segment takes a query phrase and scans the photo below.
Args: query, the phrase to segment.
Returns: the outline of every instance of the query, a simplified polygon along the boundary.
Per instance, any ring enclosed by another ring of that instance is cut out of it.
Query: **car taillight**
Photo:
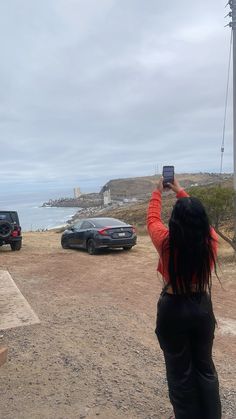
[[[109,231],[108,230],[110,229],[106,228],[103,228],[105,229],[98,230],[98,233],[102,235],[109,235]]]
[[[132,226],[132,231],[135,235],[136,231],[136,230],[134,226]]]
[[[18,227],[14,229],[11,234],[12,237],[16,237],[20,235],[21,231],[21,229],[22,228]]]

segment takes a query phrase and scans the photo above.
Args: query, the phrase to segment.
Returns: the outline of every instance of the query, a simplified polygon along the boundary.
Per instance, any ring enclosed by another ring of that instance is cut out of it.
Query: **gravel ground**
[[[23,247],[20,252],[12,252],[6,247],[0,249],[0,269],[8,270],[19,288],[41,321],[38,325],[10,329],[1,333],[0,344],[9,347],[8,363],[1,367],[0,395],[0,419],[71,419],[113,418],[144,419],[166,419],[172,412],[168,397],[163,358],[154,334],[156,303],[161,287],[156,275],[157,256],[147,236],[139,237],[138,245],[129,252],[107,251],[93,257],[82,251],[60,249],[60,235],[54,232],[25,233]],[[236,402],[235,393],[236,316],[235,301],[235,264],[227,247],[221,246],[222,265],[219,272],[223,287],[214,279],[213,299],[218,325],[214,348],[214,359],[219,375],[224,419],[235,419]]]

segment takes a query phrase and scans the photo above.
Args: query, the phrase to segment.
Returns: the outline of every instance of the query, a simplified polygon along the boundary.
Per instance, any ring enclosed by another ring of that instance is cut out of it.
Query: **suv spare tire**
[[[1,238],[5,238],[9,237],[12,231],[12,225],[7,221],[0,221],[0,236]]]

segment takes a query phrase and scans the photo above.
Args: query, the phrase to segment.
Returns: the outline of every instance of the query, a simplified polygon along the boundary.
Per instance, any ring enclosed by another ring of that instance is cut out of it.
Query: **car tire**
[[[132,249],[132,246],[125,246],[124,245],[123,250],[128,251]]]
[[[90,255],[95,255],[96,253],[96,248],[95,243],[93,239],[89,239],[87,243],[87,250]]]
[[[22,243],[21,241],[16,241],[18,242],[14,242],[10,243],[11,249],[13,251],[19,251],[21,249]]]
[[[68,244],[64,241],[61,241],[61,245],[63,249],[68,249],[69,248]]]
[[[9,237],[12,231],[12,225],[7,221],[3,221],[1,222],[0,223],[0,236],[1,238],[5,238]]]

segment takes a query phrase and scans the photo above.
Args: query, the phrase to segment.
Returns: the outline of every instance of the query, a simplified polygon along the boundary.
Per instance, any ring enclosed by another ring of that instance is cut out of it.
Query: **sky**
[[[41,192],[53,196],[64,192],[73,193],[73,187],[79,186],[83,192],[96,192],[110,179],[151,175],[161,172],[163,165],[174,165],[177,173],[188,172],[219,172],[230,39],[230,28],[225,26],[230,18],[223,19],[230,9],[225,7],[226,0],[171,1],[149,0],[9,0],[0,2],[0,130],[1,134],[0,165],[0,189],[2,194]],[[233,172],[232,87],[230,82],[229,104],[227,113],[223,172]]]

